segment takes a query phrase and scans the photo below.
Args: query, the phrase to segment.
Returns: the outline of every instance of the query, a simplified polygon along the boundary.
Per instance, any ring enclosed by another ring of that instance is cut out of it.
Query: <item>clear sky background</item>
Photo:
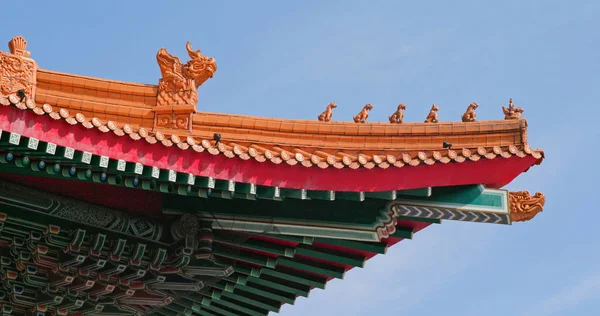
[[[155,84],[161,75],[154,56],[161,46],[186,61],[185,42],[189,40],[206,55],[216,58],[219,67],[214,77],[200,88],[199,110],[288,118],[315,119],[331,100],[339,103],[333,119],[350,121],[366,102],[375,105],[369,121],[386,121],[400,101],[406,103],[405,122],[423,121],[432,103],[438,104],[441,121],[458,121],[469,102],[479,102],[479,120],[503,119],[501,108],[511,96],[529,121],[529,145],[545,149],[547,159],[507,186],[513,190],[543,191],[547,197],[546,209],[531,222],[502,226],[446,221],[425,230],[389,250],[387,255],[370,260],[364,269],[351,270],[343,281],[333,280],[325,290],[314,290],[308,299],[299,298],[294,306],[283,306],[282,315],[507,315],[600,315],[600,250],[598,186],[600,71],[600,1],[374,1],[313,1],[11,1],[3,1],[0,40],[7,42],[15,35],[23,35],[41,68],[105,78]]]

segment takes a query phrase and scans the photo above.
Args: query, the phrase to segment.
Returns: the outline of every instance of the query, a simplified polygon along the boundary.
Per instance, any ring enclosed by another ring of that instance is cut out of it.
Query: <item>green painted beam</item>
[[[336,199],[342,200],[357,201],[361,202],[365,200],[365,193],[363,192],[336,192]]]
[[[251,265],[247,265],[242,263],[237,263],[234,267],[235,272],[248,276],[250,276],[259,277],[261,272],[262,268],[256,267]]]
[[[277,255],[289,257],[293,257],[294,253],[294,249],[274,244],[263,242],[259,240],[247,239],[251,236],[239,235],[228,235],[221,232],[216,231],[214,237],[214,241],[224,245],[230,245],[261,252]]]
[[[440,224],[441,222],[441,220],[439,219],[423,218],[404,216],[398,216],[398,219],[404,220],[408,220],[413,221],[430,223],[435,224]]]
[[[240,315],[232,312],[230,312],[218,306],[215,306],[215,304],[211,304],[210,306],[203,306],[203,310],[207,310],[211,312],[217,313],[218,315],[227,316],[238,316]]]
[[[310,292],[310,287],[305,287],[299,286],[295,287],[284,285],[283,280],[279,280],[272,278],[278,281],[273,281],[261,278],[249,277],[248,280],[249,282],[270,288],[280,291],[289,293],[295,295],[306,297],[308,297]]]
[[[435,187],[431,196],[427,199],[422,199],[414,197],[405,197],[397,200],[401,202],[412,203],[409,205],[422,205],[430,207],[451,208],[461,210],[478,210],[505,213],[508,209],[508,194],[506,190],[487,189],[482,185],[464,185],[466,186],[443,187]]]
[[[261,269],[261,274],[267,275],[278,278],[290,281],[296,283],[316,288],[325,289],[327,281],[327,279],[310,274],[301,272],[296,270],[285,270],[281,267],[277,267],[276,269]]]
[[[309,245],[313,243],[314,239],[313,237],[297,236],[278,234],[252,234],[258,236],[262,236],[273,239],[278,240],[293,242]]]
[[[392,234],[391,235],[392,237],[406,239],[412,239],[414,231],[412,228],[404,227],[396,227],[396,231]]]
[[[425,188],[402,190],[396,191],[398,196],[407,196],[426,197],[430,197],[432,194],[432,189],[431,187],[427,187]]]
[[[279,258],[277,261],[277,265],[285,266],[285,267],[302,270],[314,273],[325,276],[341,279],[343,279],[345,272],[344,268],[339,268],[334,266],[322,264],[316,262],[305,260],[301,260],[297,258],[292,259],[284,258]]]
[[[395,200],[397,196],[397,191],[393,190],[392,191],[378,192],[365,192],[365,198],[372,199],[378,199],[382,200],[391,201]]]
[[[315,247],[310,247],[299,245],[295,250],[296,255],[314,258],[331,262],[339,263],[355,267],[363,267],[366,260],[365,257],[347,254],[326,249],[319,249]]]
[[[274,268],[276,264],[277,260],[276,259],[252,253],[245,252],[239,249],[228,249],[224,247],[216,247],[212,250],[214,254],[221,257],[240,261],[258,265],[266,267]]]
[[[244,303],[254,307],[255,308],[265,311],[261,313],[261,312],[254,310],[254,312],[263,315],[267,314],[266,311],[279,312],[281,306],[281,302],[279,301],[264,299],[262,302],[260,297],[251,293],[247,292],[240,294],[242,292],[236,291],[236,293],[224,293],[224,296],[232,301]],[[220,303],[224,301],[222,298],[219,302]],[[253,298],[248,296],[254,296]]]
[[[236,300],[225,300],[222,296],[222,298],[216,301],[215,302],[215,303],[240,312],[251,316],[263,316],[267,314],[267,313],[258,311],[245,307],[240,304],[235,303]],[[228,293],[224,296],[231,298],[231,293]]]
[[[274,187],[262,186],[258,185],[256,189],[256,193],[260,199],[282,200],[280,189],[279,187]]]
[[[286,198],[294,199],[305,200],[308,198],[307,191],[303,189],[296,189],[280,188],[280,193],[281,197]]]
[[[237,284],[239,285],[235,285],[235,288],[243,291],[253,293],[269,299],[278,301],[293,305],[295,302],[295,295],[283,295],[267,290],[271,288],[261,286],[256,284],[245,285],[241,285]],[[263,287],[261,288],[258,287]]]
[[[216,190],[232,192],[235,192],[236,182],[231,180],[215,180],[214,190],[215,189]]]
[[[336,197],[335,191],[307,191],[307,197],[310,199],[318,200],[333,201],[337,198]]]

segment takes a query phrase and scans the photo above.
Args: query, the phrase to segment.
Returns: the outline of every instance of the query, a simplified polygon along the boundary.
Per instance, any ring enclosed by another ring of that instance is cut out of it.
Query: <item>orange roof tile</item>
[[[108,80],[37,69],[37,64],[22,52],[0,53],[0,68],[3,78],[25,78],[29,83],[0,89],[0,104],[31,110],[38,114],[64,120],[70,124],[78,124],[138,140],[202,152],[249,159],[294,165],[343,168],[399,167],[426,164],[472,161],[502,157],[531,155],[540,160],[544,152],[530,148],[527,142],[526,120],[520,118],[521,109],[511,105],[505,112],[508,119],[504,120],[476,122],[473,103],[463,117],[466,122],[411,123],[394,124],[384,123],[327,122],[326,114],[317,120],[291,120],[195,111],[197,88],[216,71],[216,62],[191,49],[188,42],[188,53],[192,59],[184,64],[161,48],[157,56],[162,75],[158,86]],[[24,72],[18,72],[1,63],[4,58],[34,65]],[[390,121],[402,122],[400,105],[398,111]],[[437,122],[434,105],[427,121]],[[357,117],[358,122],[369,113],[366,106]],[[17,90],[25,90],[26,98],[19,98]],[[218,143],[214,138],[215,132],[222,136]],[[453,149],[443,147],[444,142],[450,143]]]

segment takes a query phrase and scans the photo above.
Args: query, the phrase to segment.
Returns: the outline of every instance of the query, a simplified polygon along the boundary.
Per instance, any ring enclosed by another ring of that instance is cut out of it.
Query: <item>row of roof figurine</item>
[[[519,119],[524,111],[521,107],[515,107],[512,98],[510,98],[508,107],[501,106],[505,116],[505,120],[510,120]],[[462,122],[476,122],[476,115],[475,111],[479,106],[475,101],[468,106],[466,111],[462,116]],[[390,123],[403,123],[404,113],[403,113],[406,108],[406,104],[399,104],[396,111],[389,117]],[[373,109],[372,104],[366,104],[363,108],[353,119],[355,123],[365,123],[369,115],[369,111]],[[325,111],[318,116],[319,121],[329,122],[332,119],[333,109],[338,106],[332,101],[327,107]],[[437,105],[433,104],[428,115],[423,123],[438,123],[438,111],[439,109]]]

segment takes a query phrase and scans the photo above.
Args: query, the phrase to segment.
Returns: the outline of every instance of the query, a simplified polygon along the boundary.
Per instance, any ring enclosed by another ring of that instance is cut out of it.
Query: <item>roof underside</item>
[[[46,291],[43,298],[54,303],[32,305],[30,310],[63,314],[74,314],[95,310],[97,314],[129,315],[136,311],[161,315],[187,315],[193,311],[201,315],[265,315],[271,312],[278,312],[283,303],[293,304],[297,296],[307,297],[312,288],[324,288],[328,280],[344,277],[345,272],[355,267],[363,267],[366,260],[377,254],[384,254],[388,247],[406,238],[412,238],[414,233],[439,220],[411,218],[400,218],[396,221],[394,233],[378,242],[369,242],[282,234],[275,229],[253,234],[237,232],[219,224],[212,230],[212,256],[200,259],[177,252],[164,225],[173,220],[166,217],[157,222],[150,218],[129,218],[125,215],[114,215],[105,223],[101,213],[118,214],[88,204],[37,191],[6,182],[0,182],[1,225],[0,246],[4,275],[14,284],[8,292],[0,292],[0,302],[15,315],[25,315],[29,306],[23,302],[40,302],[35,290],[50,283],[61,284],[58,289]],[[171,272],[187,275],[201,274],[187,281]],[[121,265],[125,268],[113,276],[112,271]],[[19,243],[21,239],[29,240],[26,248]],[[64,282],[71,275],[76,276],[75,281]],[[30,255],[29,246],[39,250]],[[132,227],[121,223],[138,223]],[[205,271],[210,266],[212,275]],[[92,282],[86,287],[80,287],[87,282]],[[98,243],[100,236],[106,241]],[[21,249],[13,253],[8,249]]]

